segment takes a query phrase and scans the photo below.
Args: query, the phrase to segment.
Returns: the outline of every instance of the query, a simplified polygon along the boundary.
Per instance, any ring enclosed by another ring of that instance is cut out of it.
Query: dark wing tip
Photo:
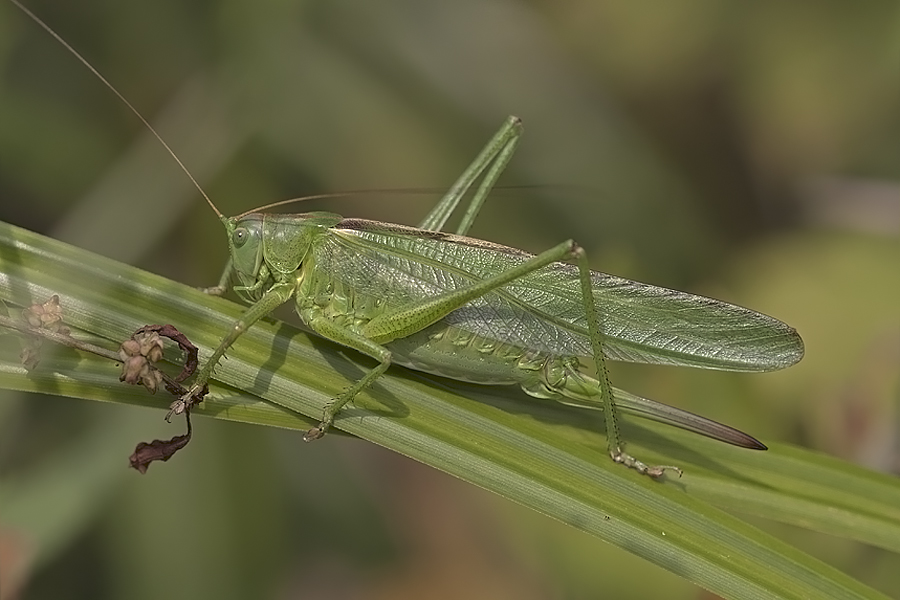
[[[713,439],[734,445],[735,446],[747,449],[764,451],[769,449],[766,445],[750,435],[732,427],[711,421],[716,426],[706,429],[693,429],[695,431]]]
[[[767,446],[755,438],[746,434],[742,434],[744,437],[743,443],[735,444],[739,446],[748,449],[765,451],[769,449]]]

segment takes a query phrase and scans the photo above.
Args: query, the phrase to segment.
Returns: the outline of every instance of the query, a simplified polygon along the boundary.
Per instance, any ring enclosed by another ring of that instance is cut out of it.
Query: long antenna
[[[77,51],[42,20],[17,0],[9,0],[46,31],[73,55],[111,90],[140,120],[167,151],[187,176],[219,218],[223,219],[224,215],[219,211],[191,173],[168,144],[137,109],[93,66]]]
[[[356,196],[365,196],[391,194],[403,195],[408,194],[428,194],[440,192],[443,190],[435,187],[421,187],[415,188],[406,187],[402,188],[372,188],[334,192],[322,193],[282,200],[256,207],[232,218],[237,220],[252,213],[296,203],[319,199],[342,198]]]
[[[445,188],[430,186],[426,187],[378,188],[371,188],[323,193],[282,200],[256,207],[231,218],[238,220],[250,214],[274,208],[318,199],[343,198],[357,196],[378,196],[387,194],[398,195],[407,195],[434,194],[443,193]],[[596,194],[595,190],[584,186],[568,185],[562,185],[525,184],[523,185],[513,185],[495,186],[495,190],[506,191],[547,189],[560,189],[589,192],[592,197]]]

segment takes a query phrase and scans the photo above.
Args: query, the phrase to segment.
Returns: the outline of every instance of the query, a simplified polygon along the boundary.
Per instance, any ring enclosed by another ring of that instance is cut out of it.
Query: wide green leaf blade
[[[896,480],[802,450],[778,446],[765,453],[736,449],[672,428],[636,420],[624,426],[633,453],[649,461],[672,463],[685,469],[684,478],[657,482],[610,462],[596,413],[532,401],[514,389],[479,387],[425,377],[403,369],[394,369],[338,418],[336,427],[431,465],[563,521],[654,562],[722,596],[732,598],[879,598],[879,593],[720,509],[748,512],[896,550],[900,549],[900,488]],[[147,323],[172,323],[208,354],[244,307],[9,225],[0,225],[0,297],[10,305],[27,306],[59,294],[67,325],[116,344]],[[279,322],[261,322],[241,337],[218,370],[212,395],[196,413],[226,419],[304,429],[314,422],[325,404],[370,364],[334,345]],[[28,375],[7,353],[0,369],[0,387],[166,408],[168,400],[119,383],[116,366],[66,350],[48,354],[38,369]]]

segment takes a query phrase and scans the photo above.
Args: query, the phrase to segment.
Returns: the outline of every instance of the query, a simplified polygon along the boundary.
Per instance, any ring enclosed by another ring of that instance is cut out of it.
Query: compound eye
[[[242,247],[248,240],[250,235],[249,231],[243,227],[239,227],[234,230],[232,240],[235,247],[238,248]]]

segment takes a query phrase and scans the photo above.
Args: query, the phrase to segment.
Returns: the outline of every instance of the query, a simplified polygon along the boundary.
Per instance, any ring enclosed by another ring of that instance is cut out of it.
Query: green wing
[[[593,272],[596,307],[602,317],[605,355],[612,360],[677,365],[737,371],[766,371],[784,368],[797,362],[803,355],[803,343],[794,329],[771,317],[721,301]],[[345,219],[326,235],[315,251],[315,264],[357,293],[374,296],[396,305],[423,299],[489,277],[524,261],[533,256],[522,251],[471,238],[358,219]],[[577,267],[557,262],[462,307],[446,317],[447,323],[486,337],[554,355],[591,356]]]

